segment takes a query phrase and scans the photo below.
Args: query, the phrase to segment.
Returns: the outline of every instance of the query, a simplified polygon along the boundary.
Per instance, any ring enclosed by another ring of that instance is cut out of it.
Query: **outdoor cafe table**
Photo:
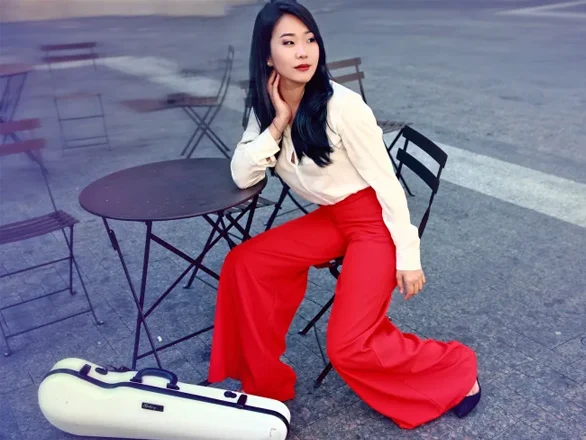
[[[218,280],[220,275],[203,265],[203,257],[222,239],[226,240],[231,248],[236,245],[229,232],[233,227],[240,232],[242,241],[250,238],[250,230],[258,198],[266,183],[266,179],[252,187],[244,190],[239,189],[232,180],[229,159],[204,158],[200,159],[181,159],[152,163],[125,169],[103,177],[87,186],[79,195],[80,205],[87,211],[102,218],[112,246],[118,255],[137,309],[136,329],[131,369],[136,369],[137,360],[154,354],[158,367],[163,368],[157,352],[212,329],[213,325],[159,347],[155,347],[146,319],[190,270],[200,270]],[[145,294],[151,242],[156,243],[187,261],[189,265],[171,286],[145,311]],[[153,233],[153,223],[175,221],[202,216],[211,226],[212,230],[202,251],[194,259]],[[144,223],[146,227],[141,284],[139,294],[133,284],[116,235],[107,220],[113,220]],[[144,353],[138,353],[142,327],[143,326],[152,350]],[[230,208],[239,207],[236,217]],[[244,226],[238,222],[248,215]]]

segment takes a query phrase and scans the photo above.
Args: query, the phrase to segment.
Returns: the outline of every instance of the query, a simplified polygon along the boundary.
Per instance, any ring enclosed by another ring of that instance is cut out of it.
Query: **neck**
[[[279,90],[284,101],[289,105],[293,112],[293,118],[301,100],[303,97],[305,89],[305,84],[293,82],[288,80],[282,80],[282,81],[279,87]]]

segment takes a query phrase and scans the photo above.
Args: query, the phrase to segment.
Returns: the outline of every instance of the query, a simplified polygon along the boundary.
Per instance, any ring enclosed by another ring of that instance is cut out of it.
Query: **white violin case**
[[[83,436],[156,440],[285,440],[289,430],[290,412],[284,404],[276,400],[214,388],[177,382],[176,374],[165,370],[149,368],[138,371],[110,371],[100,366],[80,359],[69,358],[59,361],[44,378],[38,390],[39,405],[43,414],[52,425],[67,433]]]

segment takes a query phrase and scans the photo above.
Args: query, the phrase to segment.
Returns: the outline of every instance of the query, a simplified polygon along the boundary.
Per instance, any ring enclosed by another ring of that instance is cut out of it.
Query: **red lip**
[[[312,66],[305,64],[301,64],[303,65],[300,65],[296,67],[294,67],[298,70],[305,71],[310,70],[308,69]]]

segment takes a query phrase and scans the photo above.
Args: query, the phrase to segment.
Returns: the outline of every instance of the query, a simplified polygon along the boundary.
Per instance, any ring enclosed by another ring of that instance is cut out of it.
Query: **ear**
[[[270,56],[267,60],[267,64],[269,67],[273,67],[273,62],[271,57]]]

